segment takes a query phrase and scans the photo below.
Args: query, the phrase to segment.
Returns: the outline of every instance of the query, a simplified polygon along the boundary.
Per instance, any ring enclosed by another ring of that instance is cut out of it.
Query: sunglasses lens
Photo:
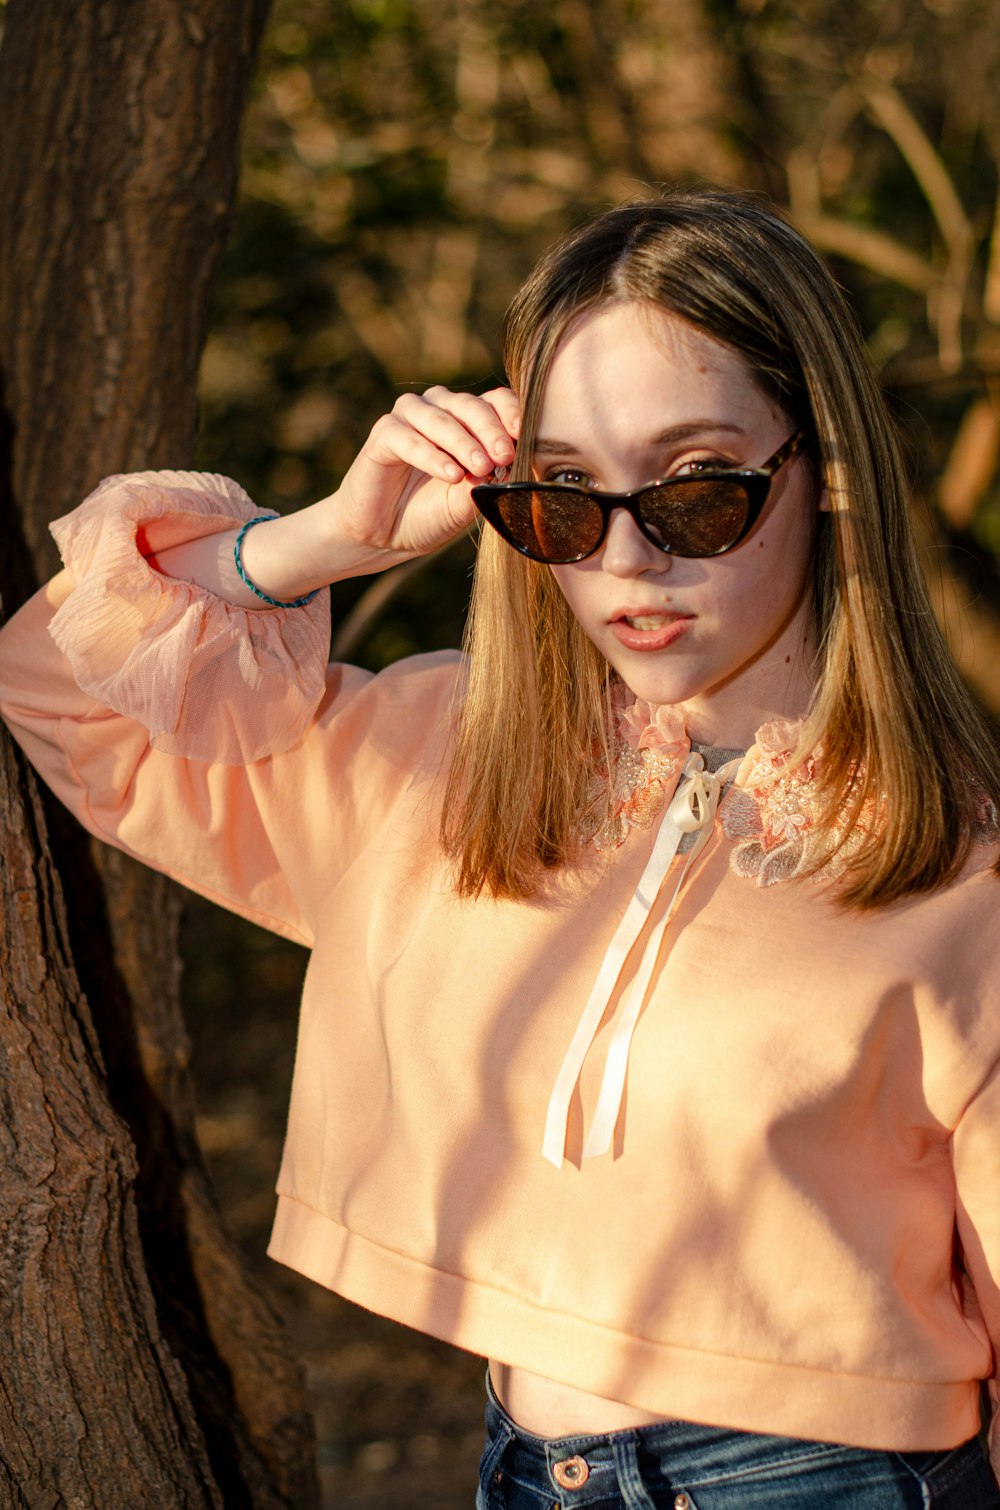
[[[533,559],[550,562],[565,562],[580,559],[595,549],[602,533],[603,517],[601,509],[581,496],[564,494],[553,490],[533,490],[502,495],[495,506],[510,541]]]
[[[720,554],[735,545],[745,532],[751,512],[751,492],[748,481],[717,475],[713,477],[682,477],[638,491],[634,503],[646,535],[664,550],[684,557],[705,557]],[[580,561],[597,549],[604,531],[607,505],[591,499],[586,493],[542,487],[507,490],[483,488],[482,509],[508,542],[535,560],[554,564]]]
[[[750,502],[746,488],[736,480],[694,477],[676,480],[661,488],[650,488],[639,499],[639,513],[647,533],[663,549],[687,557],[710,556],[724,551],[738,540],[748,518]]]

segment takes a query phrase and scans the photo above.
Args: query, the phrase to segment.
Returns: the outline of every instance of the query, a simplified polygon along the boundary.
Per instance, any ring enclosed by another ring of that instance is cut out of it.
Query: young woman
[[[936,631],[910,538],[897,447],[851,319],[823,266],[795,232],[753,199],[706,190],[614,209],[555,248],[514,301],[505,336],[511,391],[405,395],[375,427],[336,495],[287,519],[263,521],[234,482],[179,472],[110,479],[54,529],[67,567],[0,636],[6,718],[45,778],[91,830],[243,914],[312,947],[272,1255],[354,1300],[491,1359],[480,1507],[673,1506],[675,1510],[1000,1506],[1000,1490],[977,1442],[981,1380],[994,1380],[1000,1327],[1000,984],[997,966],[999,756]],[[485,514],[467,653],[406,660],[376,677],[325,662],[325,583],[431,551],[473,521]]]

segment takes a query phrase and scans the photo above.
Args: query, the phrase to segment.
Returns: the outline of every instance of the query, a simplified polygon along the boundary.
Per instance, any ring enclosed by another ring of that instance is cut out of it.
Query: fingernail
[[[485,452],[477,449],[472,452],[471,459],[473,467],[480,469],[486,468],[489,464],[489,459]]]
[[[445,470],[448,476],[456,480],[460,479],[463,475],[463,471],[460,466],[452,462],[446,464]]]
[[[510,442],[502,440],[497,440],[493,446],[494,455],[499,458],[508,459],[512,457],[514,453],[514,449]]]

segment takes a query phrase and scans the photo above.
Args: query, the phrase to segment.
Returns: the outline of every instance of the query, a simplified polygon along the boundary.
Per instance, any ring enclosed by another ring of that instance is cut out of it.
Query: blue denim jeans
[[[487,1378],[487,1440],[481,1463],[477,1510],[665,1510],[1000,1510],[1000,1491],[976,1439],[952,1450],[912,1453],[859,1449],[829,1443],[734,1431],[675,1421],[603,1435],[540,1439],[518,1428],[497,1401]]]

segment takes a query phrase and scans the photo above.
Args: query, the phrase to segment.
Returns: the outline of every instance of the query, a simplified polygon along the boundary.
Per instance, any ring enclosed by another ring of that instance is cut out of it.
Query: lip
[[[660,651],[670,645],[682,635],[693,621],[695,615],[657,614],[655,610],[623,610],[608,626],[622,645],[629,649],[642,652]],[[628,617],[655,616],[664,618],[662,629],[638,630],[626,622]]]

